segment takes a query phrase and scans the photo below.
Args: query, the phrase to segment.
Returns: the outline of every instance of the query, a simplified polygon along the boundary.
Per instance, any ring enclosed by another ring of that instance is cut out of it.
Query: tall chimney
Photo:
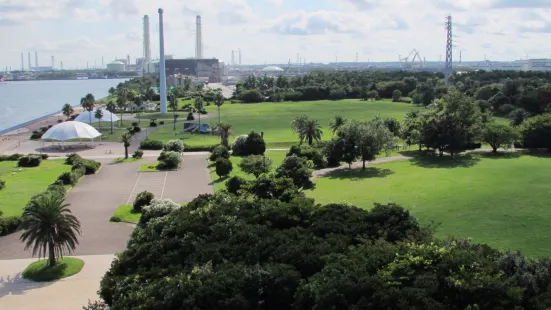
[[[24,69],[24,53],[21,53],[21,70],[23,73]]]
[[[196,59],[202,59],[203,57],[202,35],[201,22],[201,17],[197,15],[196,20]]]
[[[35,68],[38,68],[38,52],[35,51]]]
[[[167,93],[166,76],[165,61],[164,40],[163,17],[163,9],[159,7],[158,11],[159,15],[159,34],[160,56],[159,66],[160,82],[160,95],[161,105],[160,107],[161,113],[166,114],[167,112]]]
[[[30,72],[32,69],[31,56],[31,52],[28,52],[28,68]]]
[[[239,51],[239,65],[242,65],[242,56],[240,48],[238,51]]]
[[[150,32],[149,19],[148,15],[144,15],[143,24],[143,50],[144,64],[149,63],[151,60],[150,38]]]

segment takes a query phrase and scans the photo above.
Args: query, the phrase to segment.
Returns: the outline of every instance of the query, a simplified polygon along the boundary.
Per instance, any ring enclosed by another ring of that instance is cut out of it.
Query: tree
[[[239,164],[242,171],[248,174],[253,174],[257,178],[264,173],[268,173],[271,169],[272,162],[271,159],[266,157],[262,155],[250,155],[243,158]]]
[[[74,110],[72,106],[70,104],[66,103],[65,105],[64,103],[62,110],[62,114],[66,116],[68,119],[73,114]]]
[[[229,137],[231,133],[232,125],[225,123],[220,123],[216,125],[216,130],[220,136],[221,138],[221,144],[227,148],[229,147]]]
[[[128,152],[128,146],[129,148],[133,139],[133,135],[131,133],[127,132],[121,136],[121,142],[122,142],[125,149],[125,157],[126,159],[129,157]]]
[[[108,91],[109,95],[114,96],[116,93],[116,89],[114,87],[110,87]]]
[[[95,104],[95,100],[94,96],[90,93],[88,93],[85,97],[81,98],[81,105],[84,109],[85,110],[89,112],[89,124],[92,125],[92,113],[91,113],[94,109]]]
[[[312,145],[314,140],[319,142],[323,133],[320,126],[319,122],[308,117],[304,115],[305,116],[300,116],[293,119],[292,124],[293,131],[295,131],[299,135],[300,143],[301,145],[304,140],[307,140],[309,145]]]
[[[335,133],[345,124],[346,124],[347,120],[346,117],[339,115],[335,115],[333,119],[330,123],[329,125],[332,132]]]
[[[201,112],[203,111],[204,107],[204,102],[202,98],[200,97],[196,97],[194,101],[194,107],[196,110],[198,114],[199,132],[202,132],[200,131],[201,127]]]
[[[169,95],[169,107],[172,109],[173,113],[173,120],[174,118],[173,125],[173,131],[176,131],[176,121],[178,116],[176,113],[176,112],[178,108],[178,104],[177,99],[174,93],[170,92]]]
[[[221,107],[224,103],[224,99],[225,99],[222,93],[221,92],[217,92],[214,97],[214,104],[217,106],[218,110],[218,116],[219,120],[218,123],[221,123],[221,114],[220,109]]]
[[[100,132],[101,132],[101,119],[102,119],[104,115],[102,110],[100,109],[102,108],[98,108],[95,113],[94,117],[97,119],[98,119],[98,123]]]
[[[300,189],[315,189],[315,184],[311,180],[313,169],[312,163],[305,158],[293,155],[291,156],[287,156],[282,163],[276,170],[275,177],[278,178],[290,178],[295,186]]]
[[[232,163],[229,159],[221,157],[217,159],[215,163],[216,173],[219,177],[219,178],[223,178],[230,174],[233,168]]]
[[[123,114],[126,109],[128,105],[127,102],[128,102],[126,96],[119,94],[116,102],[121,115],[120,120],[120,125],[122,128],[123,124]]]
[[[133,102],[136,106],[137,108],[138,120],[138,124],[142,123],[141,122],[141,118],[139,117],[141,110],[142,112],[143,98],[144,98],[143,95],[136,95],[134,98]]]
[[[492,148],[492,152],[496,153],[498,148],[508,145],[514,142],[519,139],[519,135],[517,131],[509,126],[501,124],[491,124],[493,123],[485,125],[487,126],[482,130],[482,137],[483,141],[489,144]]]
[[[25,250],[32,248],[33,256],[37,254],[41,257],[45,257],[48,251],[48,264],[50,267],[56,265],[56,259],[63,256],[64,252],[72,252],[78,244],[78,240],[77,235],[80,235],[80,223],[76,217],[72,215],[68,204],[64,204],[64,196],[50,194],[40,195],[32,200],[28,206],[24,208],[21,225],[21,227],[24,231],[20,237],[21,241],[25,242]]]
[[[525,120],[521,127],[521,129],[523,140],[523,146],[526,148],[545,148],[551,153],[551,114],[542,114]]]
[[[397,89],[393,91],[392,96],[392,101],[394,102],[398,102],[402,96],[402,92],[398,89]]]
[[[107,103],[106,108],[106,110],[109,111],[111,116],[110,115],[111,130],[111,134],[113,134],[113,120],[112,116],[114,112],[115,114],[116,108],[116,107],[115,103],[111,100]]]

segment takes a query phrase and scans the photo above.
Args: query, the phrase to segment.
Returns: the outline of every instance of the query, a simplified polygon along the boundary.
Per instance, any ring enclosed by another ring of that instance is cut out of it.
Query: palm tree
[[[79,220],[68,210],[69,204],[64,204],[64,198],[56,195],[48,194],[38,196],[24,209],[22,219],[21,227],[24,231],[20,238],[21,242],[25,242],[25,250],[32,248],[33,256],[37,254],[41,257],[46,257],[46,252],[48,252],[49,266],[55,266],[57,257],[63,257],[64,251],[71,252],[75,249],[78,242],[77,236],[81,233]]]
[[[137,108],[137,115],[139,125],[141,123],[141,119],[140,119],[139,115],[141,111],[143,103],[143,95],[137,95],[134,97],[134,101],[133,101]]]
[[[67,103],[64,106],[63,104],[62,113],[62,114],[66,116],[68,119],[72,115],[74,111],[71,105]]]
[[[318,121],[316,120],[311,119],[307,119],[301,131],[302,132],[302,136],[307,140],[309,145],[312,145],[314,140],[318,142],[321,141],[321,137],[323,133],[321,129],[321,127]]]
[[[330,123],[330,128],[333,133],[336,133],[347,121],[346,117],[340,115],[336,115],[332,121]]]
[[[202,98],[201,97],[197,97],[194,102],[194,106],[197,111],[198,115],[199,127],[199,134],[201,131],[201,112],[203,109],[204,103]]]
[[[175,97],[174,93],[170,92],[169,95],[169,106],[172,110],[173,112],[174,126],[173,130],[176,131],[176,120],[177,118],[176,111],[178,108],[178,104],[176,96]]]
[[[229,143],[228,142],[229,136],[231,133],[232,125],[225,123],[218,123],[216,129],[216,131],[220,134],[221,140],[221,144],[226,147],[229,147]]]
[[[214,103],[218,108],[218,116],[219,120],[218,122],[220,125],[221,121],[221,117],[220,110],[221,107],[224,103],[224,97],[222,93],[217,91],[214,97]]]
[[[121,136],[121,142],[123,143],[125,150],[125,157],[126,159],[129,157],[128,152],[128,147],[130,147],[133,137],[133,136],[131,133],[127,132]]]
[[[101,133],[101,119],[102,119],[104,115],[102,110],[100,109],[102,108],[98,108],[95,113],[95,115],[94,115],[96,119],[98,119],[99,130]]]
[[[308,118],[306,115],[302,115],[294,118],[291,123],[292,130],[299,135],[300,143],[298,144],[302,144],[304,140],[304,136],[302,134],[305,122],[309,119]]]
[[[85,110],[89,112],[89,124],[92,125],[91,112],[94,110],[95,100],[94,96],[90,93],[88,93],[85,97],[81,98],[81,105]]]
[[[117,98],[117,106],[119,110],[121,115],[120,121],[120,125],[122,128],[123,124],[123,114],[125,110],[127,107],[127,98],[124,96],[119,95]]]
[[[106,106],[106,110],[110,112],[111,114],[111,121],[110,119],[111,125],[111,134],[113,134],[113,125],[112,116],[114,112],[115,114],[116,106],[115,104],[112,100],[108,102]]]

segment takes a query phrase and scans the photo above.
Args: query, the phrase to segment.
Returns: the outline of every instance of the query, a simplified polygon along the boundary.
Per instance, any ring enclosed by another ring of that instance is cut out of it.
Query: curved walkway
[[[97,174],[84,177],[71,191],[66,198],[66,202],[71,204],[71,209],[74,215],[80,220],[82,233],[79,239],[79,244],[76,249],[71,255],[90,255],[113,254],[124,250],[129,237],[134,229],[133,225],[121,223],[110,223],[109,220],[119,205],[126,204],[134,193],[135,187],[139,185],[139,175],[138,168],[141,164],[154,162],[156,158],[146,158],[136,162],[116,164],[111,163],[109,158],[100,160],[104,164]],[[144,172],[144,174],[158,174],[162,176],[164,181],[162,192],[163,198],[168,198],[180,203],[188,202],[201,193],[213,193],[213,187],[209,185],[210,179],[206,154],[188,155],[184,155],[183,168],[177,171],[163,172]],[[11,259],[32,258],[32,251],[24,251],[24,246],[19,240],[20,232],[0,238],[0,260]]]

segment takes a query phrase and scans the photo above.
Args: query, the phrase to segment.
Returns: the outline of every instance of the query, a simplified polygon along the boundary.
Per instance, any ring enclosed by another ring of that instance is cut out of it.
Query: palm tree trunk
[[[218,121],[219,125],[221,123],[220,110],[220,106],[218,106],[218,115],[219,123]]]
[[[92,122],[91,115],[92,111],[89,111],[90,115],[89,113],[89,123],[92,127],[91,120]]]
[[[173,113],[173,131],[176,131],[176,115],[174,110]]]
[[[55,253],[54,243],[53,242],[49,242],[48,245],[49,257],[49,261],[48,265],[50,266],[54,266],[56,264]]]
[[[201,134],[201,114],[199,110],[198,112],[199,127],[199,134]]]
[[[121,109],[121,114],[120,125],[122,129],[123,126],[123,113]]]
[[[113,134],[113,129],[112,116],[112,112],[111,114],[111,134]]]

